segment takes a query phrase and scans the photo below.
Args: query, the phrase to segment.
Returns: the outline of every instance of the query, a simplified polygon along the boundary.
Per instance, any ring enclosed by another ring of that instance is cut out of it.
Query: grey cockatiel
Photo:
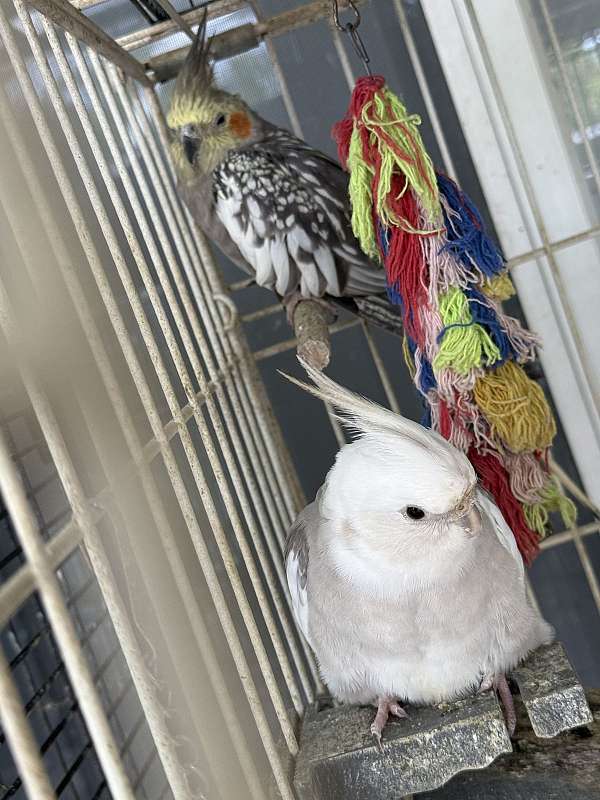
[[[238,97],[217,89],[213,84],[203,23],[177,79],[167,120],[173,134],[172,149],[180,190],[193,216],[204,232],[233,262],[252,275],[257,284],[273,289],[292,306],[301,298],[352,297],[378,294],[385,290],[385,273],[363,254],[352,233],[347,189],[348,177],[335,162],[286,131],[276,127],[258,116]]]
[[[514,731],[514,707],[505,676],[529,651],[552,639],[553,631],[527,600],[523,564],[512,534],[494,501],[479,486],[468,458],[439,435],[346,390],[312,368],[306,367],[315,385],[306,389],[331,403],[360,436],[342,448],[315,500],[300,513],[289,534],[286,552],[286,570],[296,621],[317,656],[323,679],[334,697],[348,703],[375,704],[378,710],[371,730],[379,742],[389,713],[404,717],[401,701],[430,705],[494,685],[503,699],[509,730]]]

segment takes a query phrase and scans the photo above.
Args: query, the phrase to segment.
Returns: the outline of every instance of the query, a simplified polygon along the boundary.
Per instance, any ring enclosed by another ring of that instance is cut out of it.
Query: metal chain
[[[354,14],[354,21],[342,24],[340,20],[340,12],[338,0],[332,0],[332,14],[335,27],[342,32],[348,34],[355,52],[362,62],[368,75],[371,76],[370,59],[367,51],[358,31],[359,26],[361,22],[361,15],[355,3],[351,0],[347,0],[347,4]]]

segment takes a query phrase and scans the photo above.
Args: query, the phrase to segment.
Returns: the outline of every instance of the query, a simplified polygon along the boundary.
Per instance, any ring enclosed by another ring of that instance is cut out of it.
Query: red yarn
[[[519,550],[526,564],[530,565],[539,551],[539,537],[527,524],[522,507],[511,492],[508,474],[496,456],[490,453],[484,454],[478,452],[474,447],[469,450],[468,456],[476,471],[484,488],[492,494],[506,521],[513,533]]]
[[[439,419],[438,423],[439,427],[439,433],[446,439],[450,439],[452,428],[452,421],[449,409],[447,405],[444,401],[440,400],[439,405]]]
[[[343,167],[347,167],[348,154],[351,137],[356,119],[359,117],[365,104],[373,100],[374,94],[386,84],[383,76],[366,76],[358,79],[352,94],[350,104],[344,118],[333,126],[331,134],[338,147],[338,158]],[[364,152],[366,143],[363,137],[363,150]]]
[[[396,173],[392,176],[391,189],[387,199],[388,206],[400,224],[391,226],[388,230],[389,240],[388,250],[384,260],[389,286],[398,291],[402,300],[404,323],[407,334],[419,347],[424,348],[425,339],[419,309],[428,303],[427,289],[428,271],[424,259],[419,236],[406,228],[419,229],[419,209],[413,193],[405,187],[405,179]]]

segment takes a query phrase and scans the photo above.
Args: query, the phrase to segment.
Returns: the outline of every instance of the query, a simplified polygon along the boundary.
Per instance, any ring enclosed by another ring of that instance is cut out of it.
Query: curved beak
[[[458,520],[458,523],[469,537],[472,538],[478,535],[482,526],[482,515],[476,503],[474,503],[468,512]]]
[[[201,142],[200,138],[197,131],[196,126],[190,125],[182,126],[180,133],[181,141],[185,156],[187,160],[190,164],[193,164]]]

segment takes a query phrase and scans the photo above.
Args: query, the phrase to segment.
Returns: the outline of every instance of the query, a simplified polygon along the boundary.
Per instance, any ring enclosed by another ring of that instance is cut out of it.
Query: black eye
[[[219,127],[224,125],[226,121],[226,117],[225,114],[219,114],[215,119],[215,125]]]
[[[422,519],[425,515],[424,510],[418,507],[414,506],[407,506],[406,511],[407,516],[413,520],[417,520]]]

